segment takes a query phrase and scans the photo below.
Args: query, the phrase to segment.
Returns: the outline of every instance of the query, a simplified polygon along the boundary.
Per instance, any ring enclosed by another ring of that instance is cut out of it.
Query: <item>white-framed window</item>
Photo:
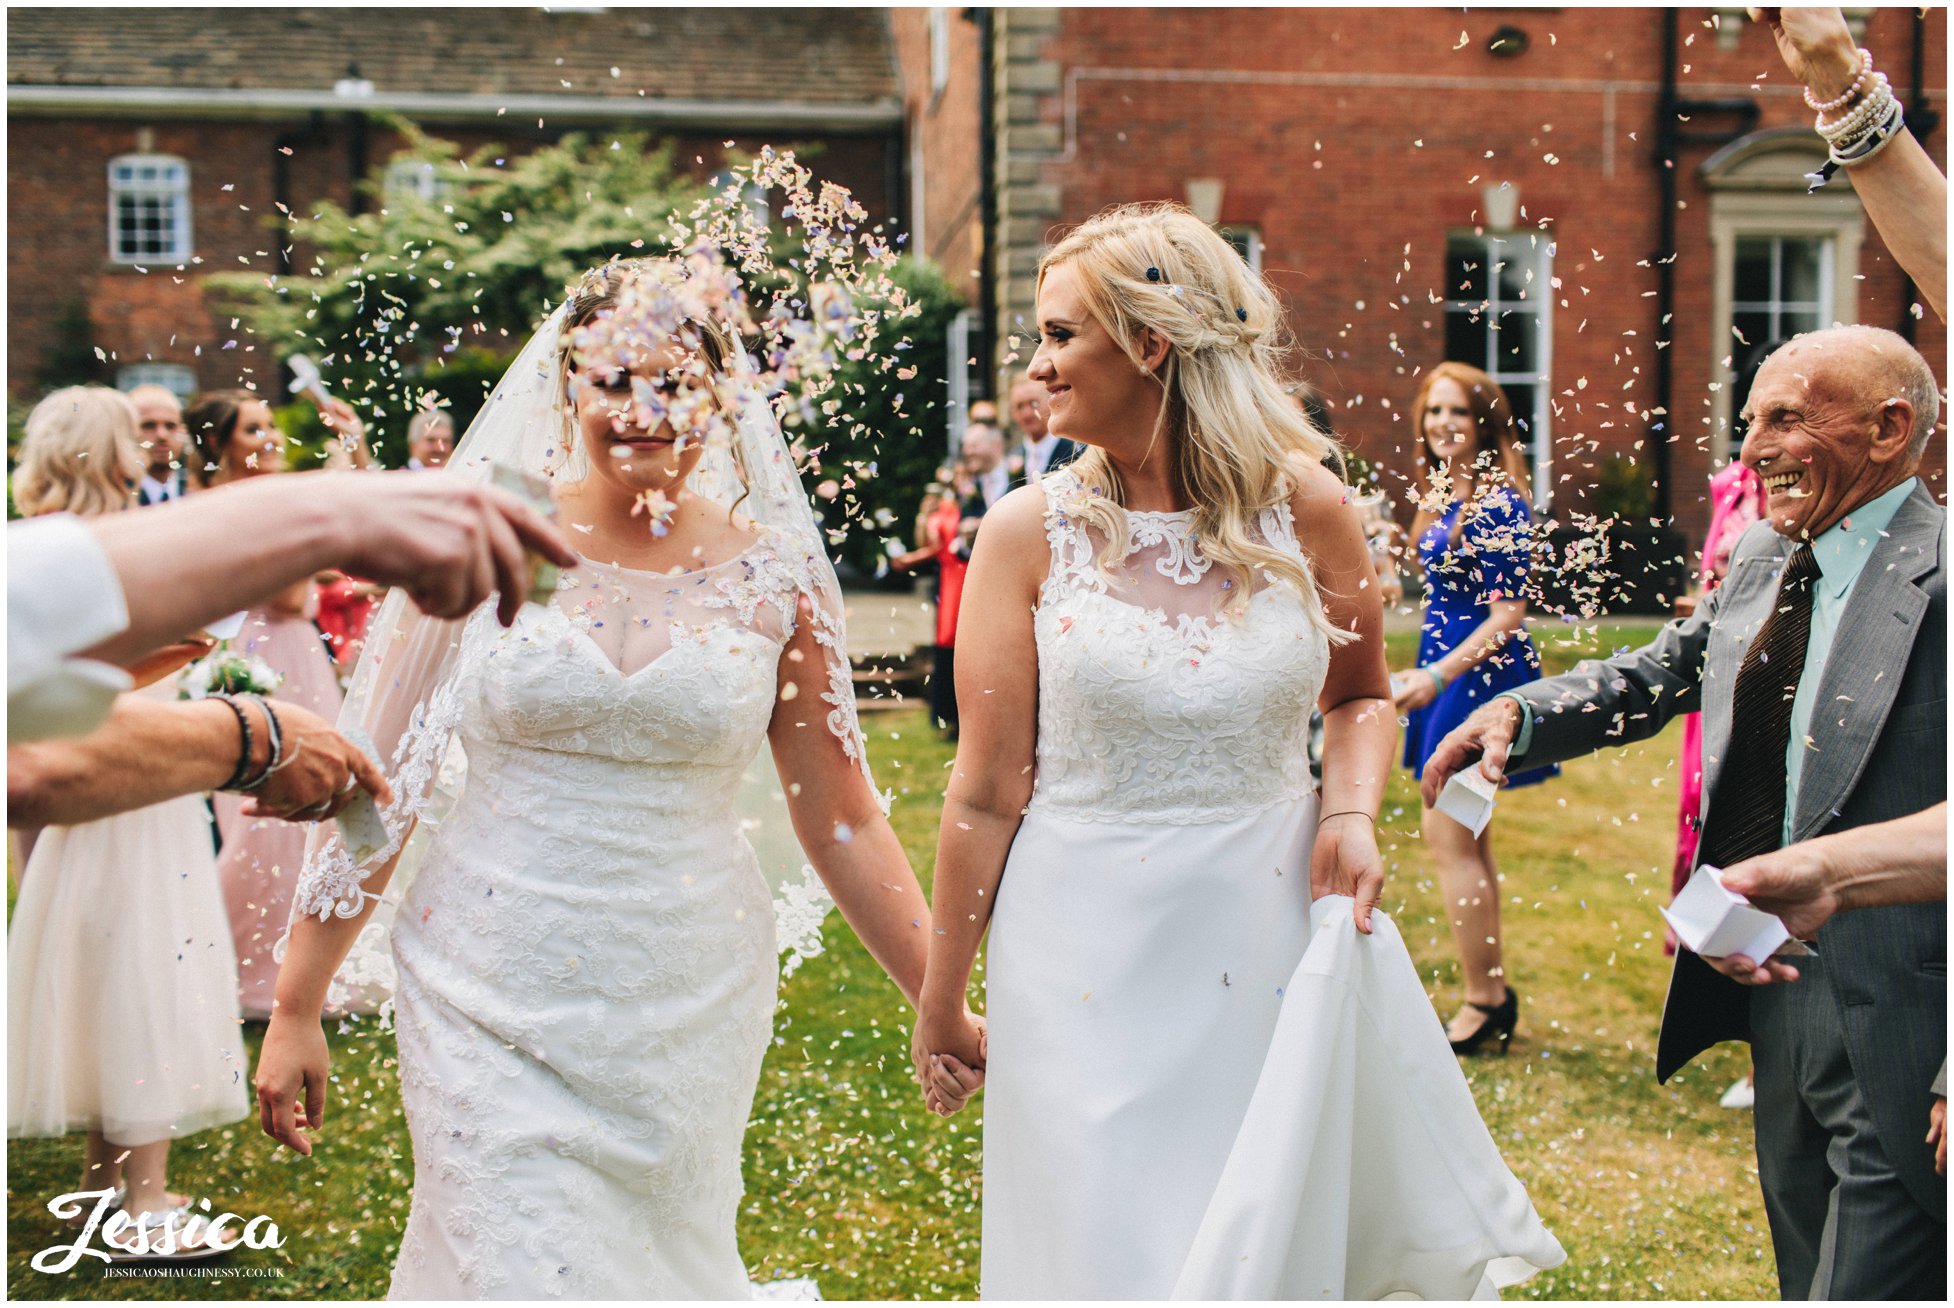
[[[1732,325],[1737,343],[1754,345],[1816,329],[1831,321],[1835,239],[1828,235],[1789,235],[1741,234],[1734,241]]]
[[[383,177],[383,194],[389,202],[415,199],[431,201],[437,199],[448,190],[448,183],[438,175],[435,163],[427,160],[398,160],[388,165]]]
[[[1263,270],[1263,241],[1259,229],[1250,226],[1232,225],[1220,228],[1220,233],[1239,253],[1252,271],[1259,276]]]
[[[126,393],[144,385],[159,385],[171,391],[181,401],[187,401],[198,389],[197,375],[190,367],[178,364],[145,362],[121,366],[116,372],[116,388]]]
[[[1823,144],[1805,130],[1796,126],[1762,131],[1723,148],[1699,167],[1710,190],[1711,288],[1710,389],[1691,423],[1691,408],[1679,411],[1678,434],[1701,441],[1716,465],[1737,455],[1743,437],[1737,418],[1752,367],[1766,347],[1804,330],[1857,321],[1857,279],[1864,234],[1864,212],[1849,186],[1834,185],[1817,194],[1808,193],[1806,175],[1824,160]]]
[[[189,193],[190,173],[188,161],[177,157],[153,154],[132,154],[115,157],[108,164],[109,204],[108,231],[110,259],[120,264],[186,263],[192,255],[191,209]]]
[[[947,85],[950,71],[950,9],[943,7],[932,7],[929,12],[930,88],[933,96],[942,92]]]
[[[1446,287],[1446,359],[1480,368],[1504,389],[1529,452],[1535,502],[1543,506],[1551,499],[1549,416],[1551,412],[1551,286],[1554,243],[1544,231],[1523,231],[1507,233],[1454,233],[1448,237]]]

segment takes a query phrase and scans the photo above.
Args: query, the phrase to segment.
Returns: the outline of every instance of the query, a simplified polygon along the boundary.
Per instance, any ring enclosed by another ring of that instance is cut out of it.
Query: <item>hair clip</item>
[[[1151,282],[1156,283],[1161,282],[1161,273],[1157,266],[1150,266],[1146,272],[1147,279]]]
[[[1245,323],[1249,317],[1245,307],[1239,307],[1234,311],[1238,320]]]

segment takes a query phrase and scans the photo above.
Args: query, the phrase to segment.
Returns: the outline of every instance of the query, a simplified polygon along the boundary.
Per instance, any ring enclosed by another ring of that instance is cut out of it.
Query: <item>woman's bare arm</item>
[[[956,669],[960,743],[944,801],[933,886],[932,934],[918,1041],[931,1052],[953,1054],[967,1065],[982,1066],[982,1050],[970,1047],[961,1023],[970,973],[992,911],[1008,854],[1032,791],[1036,736],[1037,654],[1032,615],[1050,556],[1043,529],[1044,495],[1038,488],[1025,486],[1004,497],[984,516],[966,579],[959,619]]]

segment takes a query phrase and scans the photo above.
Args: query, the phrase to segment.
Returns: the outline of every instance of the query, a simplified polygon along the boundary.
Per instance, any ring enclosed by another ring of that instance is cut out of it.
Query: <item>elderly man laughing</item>
[[[1650,737],[1674,716],[1701,708],[1705,730],[1701,860],[1723,867],[1796,841],[1916,813],[1946,799],[1945,513],[1914,474],[1940,412],[1934,377],[1923,358],[1894,332],[1854,325],[1801,335],[1767,359],[1749,396],[1743,457],[1768,488],[1768,516],[1739,539],[1726,583],[1692,616],[1671,624],[1647,647],[1534,683],[1486,704],[1439,745],[1423,778],[1428,805],[1451,775],[1478,758],[1488,777]],[[1801,984],[1749,987],[1785,965],[1743,958],[1707,960],[1679,949],[1657,1050],[1659,1080],[1719,1040],[1750,1040],[1756,1065],[1756,1130],[1760,1174],[1784,1298],[1946,1299],[1945,1189],[1924,1136],[1946,1047],[1945,908],[1936,904],[1845,911],[1820,929]]]

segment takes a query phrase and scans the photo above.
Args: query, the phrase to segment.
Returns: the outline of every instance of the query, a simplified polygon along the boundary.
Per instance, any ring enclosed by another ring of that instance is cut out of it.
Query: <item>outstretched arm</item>
[[[1947,269],[1947,181],[1911,131],[1905,131],[1873,157],[1848,169],[1851,185],[1885,244],[1940,318],[1946,319]],[[1845,93],[1858,73],[1861,61],[1841,10],[1827,7],[1797,8],[1750,8],[1752,19],[1768,24],[1787,67],[1820,102],[1830,102]]]
[[[467,613],[492,592],[500,592],[499,613],[505,625],[512,621],[527,589],[529,548],[565,567],[577,560],[560,531],[503,491],[426,473],[304,473],[248,480],[145,511],[106,515],[87,523],[121,581],[130,619],[124,631],[87,651],[90,657],[121,665],[331,566],[405,589],[423,611],[445,618]],[[222,556],[226,563],[219,569],[184,568],[184,560]]]

